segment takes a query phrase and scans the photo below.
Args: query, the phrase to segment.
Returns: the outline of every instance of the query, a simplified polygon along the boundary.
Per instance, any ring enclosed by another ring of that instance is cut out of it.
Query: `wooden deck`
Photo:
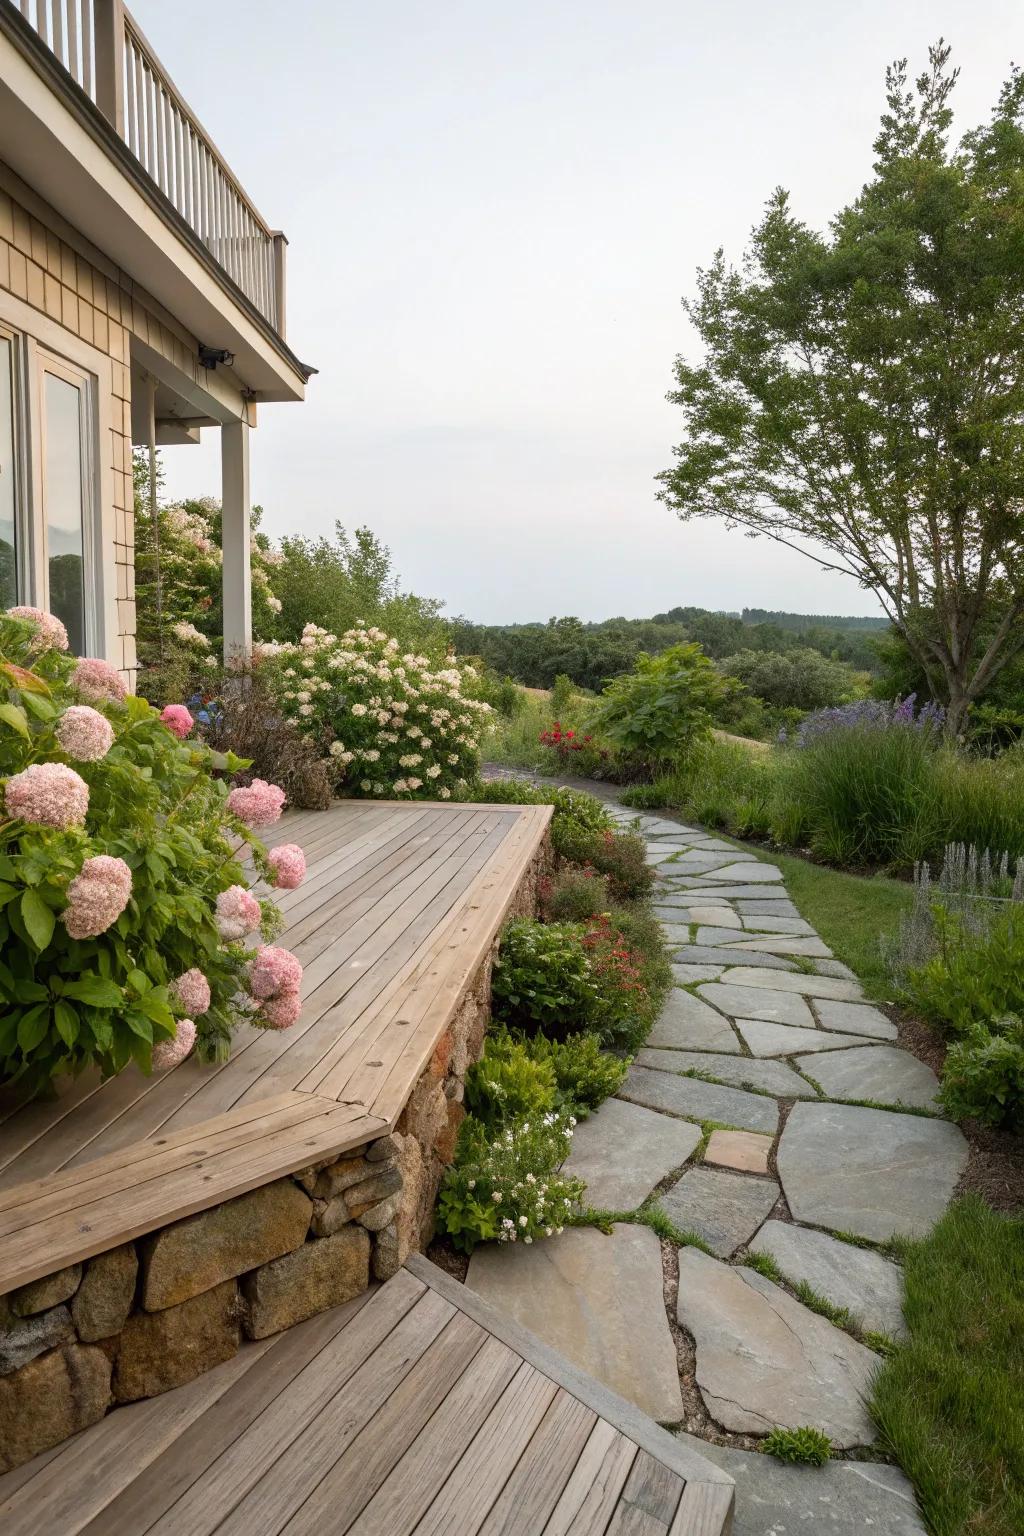
[[[325,812],[287,815],[272,841],[301,843],[307,853],[308,875],[300,889],[280,895],[287,926],[281,940],[304,964],[302,1016],[288,1032],[241,1029],[226,1064],[205,1068],[193,1061],[149,1079],[133,1068],[102,1084],[94,1073],[63,1084],[55,1101],[0,1100],[0,1293],[372,1138],[391,1128],[497,932],[550,820],[549,807],[342,802]]]
[[[733,1481],[425,1260],[415,1257],[386,1285],[267,1341],[246,1345],[235,1359],[171,1393],[121,1410],[55,1450],[0,1478],[0,1527],[6,1536],[281,1536],[605,1536],[724,1536],[732,1527]]]

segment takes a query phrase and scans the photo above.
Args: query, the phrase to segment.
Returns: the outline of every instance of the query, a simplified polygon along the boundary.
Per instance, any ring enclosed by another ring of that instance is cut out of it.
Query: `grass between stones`
[[[871,1408],[882,1435],[915,1486],[928,1529],[938,1536],[1019,1536],[1024,1529],[1024,1219],[1000,1216],[971,1195],[954,1204],[926,1238],[903,1246],[906,1286],[905,1315],[910,1335],[878,1372]]]
[[[794,1297],[810,1310],[822,1316],[883,1357],[890,1357],[899,1346],[889,1335],[872,1330],[865,1330],[857,1318],[847,1308],[837,1306],[812,1288],[806,1281],[789,1282],[772,1255],[748,1250],[740,1259],[740,1264],[755,1270],[774,1283],[790,1290]]]

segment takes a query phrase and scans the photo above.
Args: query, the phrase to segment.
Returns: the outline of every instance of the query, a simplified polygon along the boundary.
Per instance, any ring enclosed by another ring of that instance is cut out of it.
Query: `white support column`
[[[250,654],[252,639],[250,552],[250,520],[249,427],[247,421],[234,421],[221,426],[222,478],[223,615],[224,661]]]

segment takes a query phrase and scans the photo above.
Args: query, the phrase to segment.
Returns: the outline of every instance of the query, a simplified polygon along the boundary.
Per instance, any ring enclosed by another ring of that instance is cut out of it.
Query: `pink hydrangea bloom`
[[[193,967],[181,975],[172,983],[171,990],[180,1005],[191,1015],[200,1016],[209,1010],[211,1003],[211,991],[208,979],[200,969]]]
[[[106,701],[120,702],[126,697],[127,687],[123,679],[113,666],[100,658],[82,658],[78,662],[70,678],[70,684],[82,697],[95,701]]]
[[[259,927],[262,915],[258,901],[244,886],[235,885],[220,893],[216,902],[216,925],[221,938],[226,941],[240,940]]]
[[[55,729],[56,739],[64,751],[71,757],[81,761],[95,761],[104,757],[113,743],[115,733],[110,723],[100,712],[87,705],[73,705],[65,710]]]
[[[227,809],[251,829],[271,825],[280,818],[286,797],[283,789],[256,777],[249,786],[234,788],[227,798]]]
[[[152,1052],[152,1070],[157,1071],[168,1070],[178,1065],[188,1057],[194,1045],[197,1031],[195,1023],[191,1019],[185,1018],[177,1021],[175,1037],[162,1040],[154,1045]]]
[[[301,885],[306,875],[306,859],[302,850],[297,844],[285,844],[270,850],[267,857],[272,871],[271,883],[274,887],[282,889],[294,889]]]
[[[35,763],[8,779],[4,791],[4,804],[8,816],[37,824],[66,828],[84,823],[89,803],[89,789],[83,779],[70,767],[61,763]]]
[[[301,1012],[301,1000],[299,991],[286,989],[263,1003],[257,1020],[274,1029],[286,1029],[296,1022]]]
[[[22,605],[9,608],[7,612],[8,616],[34,622],[36,626],[36,634],[33,641],[32,649],[42,651],[53,649],[67,651],[69,647],[68,635],[64,624],[53,614],[35,607]]]
[[[69,884],[67,890],[68,904],[61,917],[71,938],[80,939],[94,937],[106,931],[119,917],[127,905],[132,889],[132,875],[128,866],[122,859],[106,855],[99,855],[86,860],[80,872]]]
[[[180,739],[186,738],[193,728],[195,722],[189,710],[184,705],[168,705],[161,712],[160,719],[171,732]]]
[[[283,991],[299,991],[303,970],[301,963],[292,953],[278,946],[269,945],[259,948],[248,966],[249,989],[255,997],[263,1000],[268,999]]]

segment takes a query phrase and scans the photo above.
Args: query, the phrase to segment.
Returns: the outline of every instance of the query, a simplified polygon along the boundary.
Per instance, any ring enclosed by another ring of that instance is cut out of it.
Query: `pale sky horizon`
[[[771,190],[787,186],[797,215],[820,229],[868,178],[887,62],[908,55],[912,76],[925,66],[927,45],[944,35],[963,73],[954,98],[958,131],[985,119],[1020,47],[1019,8],[1006,0],[909,0],[828,8],[813,0],[697,0],[684,8],[664,0],[529,0],[501,9],[465,0],[388,0],[371,7],[344,0],[251,0],[244,9],[204,0],[132,0],[141,27],[268,223],[288,234],[288,341],[317,370],[303,405],[263,406],[252,444],[252,488],[270,533],[332,534],[335,522],[369,525],[391,548],[404,585],[479,623],[525,622],[557,615],[642,617],[679,605],[872,615],[874,596],[795,553],[703,521],[683,525],[656,498],[655,474],[671,465],[680,412],[666,402],[675,354],[700,355],[679,304],[719,244],[736,261]],[[202,446],[164,451],[169,495],[220,494],[217,434],[206,432]]]

